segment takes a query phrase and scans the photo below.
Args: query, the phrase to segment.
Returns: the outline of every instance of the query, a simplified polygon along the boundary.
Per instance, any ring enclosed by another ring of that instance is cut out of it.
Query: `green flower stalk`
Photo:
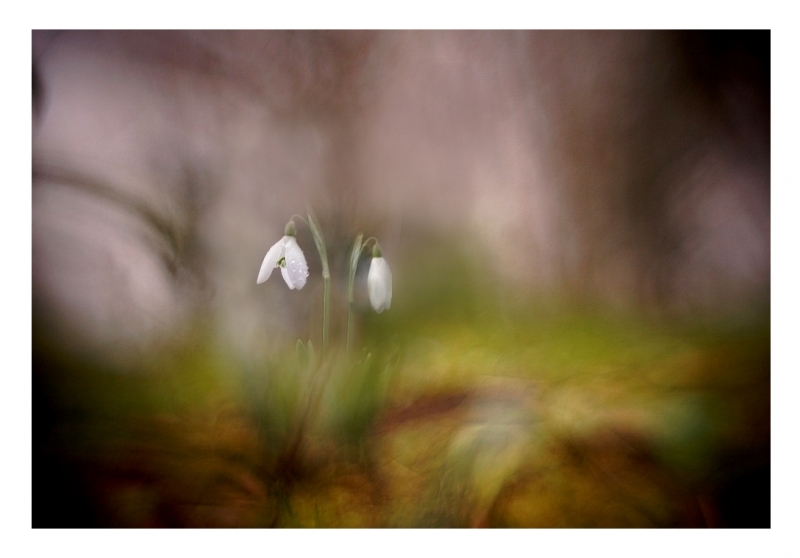
[[[351,252],[349,269],[347,299],[348,311],[347,336],[347,343],[346,347],[348,356],[350,352],[351,345],[353,322],[354,298],[353,294],[356,271],[358,263],[362,250],[362,242],[363,234],[359,234],[356,239]]]
[[[329,269],[324,237],[318,222],[312,212],[308,212],[308,223],[316,246],[320,256],[322,266],[323,288],[323,320],[322,343],[322,355],[326,354],[328,342],[329,320],[330,273]]]

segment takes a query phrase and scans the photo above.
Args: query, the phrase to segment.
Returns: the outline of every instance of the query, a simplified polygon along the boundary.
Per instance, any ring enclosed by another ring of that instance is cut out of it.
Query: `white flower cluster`
[[[286,227],[284,236],[269,249],[262,263],[257,280],[258,285],[268,280],[275,268],[280,268],[282,276],[290,289],[301,289],[305,286],[308,275],[308,266],[303,252],[297,243],[295,236],[296,232],[294,222],[290,221]],[[368,292],[371,305],[376,312],[380,313],[390,308],[392,297],[392,274],[386,261],[382,256],[381,248],[376,243],[368,274]]]

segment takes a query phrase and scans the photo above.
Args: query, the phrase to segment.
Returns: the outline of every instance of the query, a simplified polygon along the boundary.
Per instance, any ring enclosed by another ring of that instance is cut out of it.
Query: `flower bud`
[[[368,275],[368,291],[371,304],[374,310],[378,313],[390,308],[392,296],[392,275],[386,260],[382,257],[380,249],[376,243],[373,254]]]

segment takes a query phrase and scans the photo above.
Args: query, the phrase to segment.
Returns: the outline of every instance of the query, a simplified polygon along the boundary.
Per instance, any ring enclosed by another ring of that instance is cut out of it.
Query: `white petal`
[[[271,275],[273,269],[277,266],[277,262],[284,256],[284,245],[285,247],[287,237],[285,236],[272,246],[268,251],[262,263],[257,280],[257,284],[260,284],[266,281]]]
[[[368,289],[370,302],[374,310],[379,313],[390,308],[392,296],[392,276],[389,267],[384,258],[380,257],[371,260],[368,276]]]
[[[281,269],[281,273],[284,279],[284,280],[291,290],[295,288],[288,271],[286,267],[282,267]]]
[[[283,277],[290,289],[302,289],[306,282],[308,275],[308,268],[306,260],[302,251],[294,237],[288,237],[285,246],[285,253],[286,265],[281,269]]]

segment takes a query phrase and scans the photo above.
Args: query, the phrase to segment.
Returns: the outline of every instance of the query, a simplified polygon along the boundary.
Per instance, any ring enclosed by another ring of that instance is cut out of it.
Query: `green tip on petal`
[[[373,258],[378,258],[382,257],[382,252],[380,246],[377,242],[375,242],[372,253],[373,253]]]
[[[290,220],[287,224],[283,233],[287,236],[296,236],[296,228],[293,220]]]

